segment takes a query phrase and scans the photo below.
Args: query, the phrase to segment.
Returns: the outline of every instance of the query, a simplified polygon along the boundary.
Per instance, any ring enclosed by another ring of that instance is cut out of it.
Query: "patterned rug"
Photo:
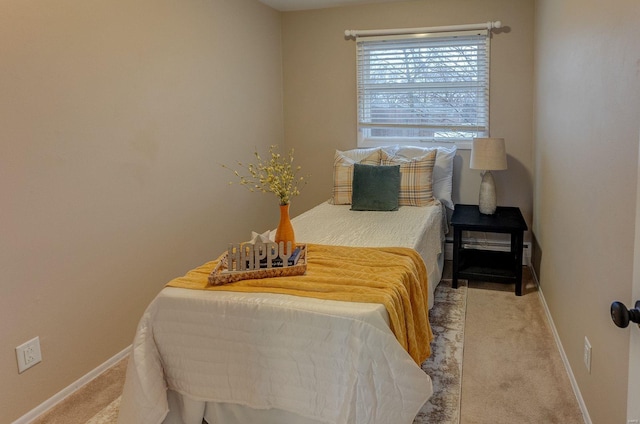
[[[443,280],[436,289],[434,306],[429,313],[430,321],[435,338],[431,345],[432,351],[431,357],[422,364],[422,369],[432,378],[434,393],[420,411],[414,420],[414,424],[459,424],[460,400],[464,334],[467,288],[463,287],[452,289],[450,280]],[[116,424],[120,398],[119,397],[92,418],[87,424]]]
[[[435,338],[432,344],[432,356],[422,364],[422,369],[432,378],[434,393],[420,411],[414,420],[414,424],[458,424],[460,420],[460,398],[462,378],[462,367],[467,288],[463,287],[452,289],[450,280],[443,280],[436,289],[434,306],[430,311],[429,315],[430,321]]]

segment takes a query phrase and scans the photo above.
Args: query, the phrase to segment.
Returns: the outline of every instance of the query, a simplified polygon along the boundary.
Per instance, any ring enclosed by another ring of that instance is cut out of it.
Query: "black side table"
[[[456,205],[451,221],[454,231],[453,264],[453,288],[457,288],[459,279],[491,281],[507,283],[515,283],[515,292],[517,296],[522,296],[522,268],[523,246],[523,234],[528,228],[518,207],[498,207],[494,215],[487,215],[480,213],[477,205]],[[498,233],[509,233],[511,237],[511,246],[509,252],[492,251],[469,248],[462,248],[462,231],[472,231]]]

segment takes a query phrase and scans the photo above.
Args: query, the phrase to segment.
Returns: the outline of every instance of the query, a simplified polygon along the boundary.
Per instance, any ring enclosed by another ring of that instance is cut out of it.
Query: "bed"
[[[383,304],[352,302],[293,296],[287,294],[194,290],[177,287],[165,287],[144,312],[134,339],[120,409],[119,424],[173,423],[200,424],[204,418],[209,424],[321,424],[409,424],[432,393],[431,379],[401,345],[391,330],[388,311]],[[357,163],[382,164],[384,158],[406,159],[423,158],[427,150],[394,148],[336,152],[332,198],[293,219],[297,242],[321,245],[382,247],[394,246],[416,250],[424,262],[428,277],[428,307],[433,306],[433,293],[442,273],[446,224],[445,206],[450,201],[452,160],[455,150],[433,150],[429,185],[444,177],[445,187],[431,185],[430,201],[426,205],[402,206],[393,212],[353,211],[349,189],[353,172],[340,172]],[[448,161],[438,176],[435,160],[441,152]],[[416,202],[410,195],[404,202]]]

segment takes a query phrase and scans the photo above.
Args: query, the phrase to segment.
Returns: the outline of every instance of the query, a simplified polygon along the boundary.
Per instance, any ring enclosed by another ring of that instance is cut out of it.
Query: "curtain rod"
[[[410,34],[436,32],[444,32],[469,30],[486,29],[490,30],[494,28],[501,28],[502,24],[501,21],[488,21],[490,22],[475,24],[468,24],[447,26],[412,28],[391,29],[373,30],[345,30],[345,36],[348,37],[374,36],[385,35],[393,35]]]

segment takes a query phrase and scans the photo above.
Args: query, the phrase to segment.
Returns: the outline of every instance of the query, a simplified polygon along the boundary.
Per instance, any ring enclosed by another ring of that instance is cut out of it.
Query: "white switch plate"
[[[588,372],[591,373],[591,362],[592,348],[590,343],[587,337],[585,335],[584,354],[584,360],[585,368],[586,366]]]
[[[28,341],[17,347],[16,348],[16,355],[18,366],[18,372],[21,373],[25,371],[40,362],[41,362],[42,358],[41,352],[40,348],[39,337],[36,337]]]

